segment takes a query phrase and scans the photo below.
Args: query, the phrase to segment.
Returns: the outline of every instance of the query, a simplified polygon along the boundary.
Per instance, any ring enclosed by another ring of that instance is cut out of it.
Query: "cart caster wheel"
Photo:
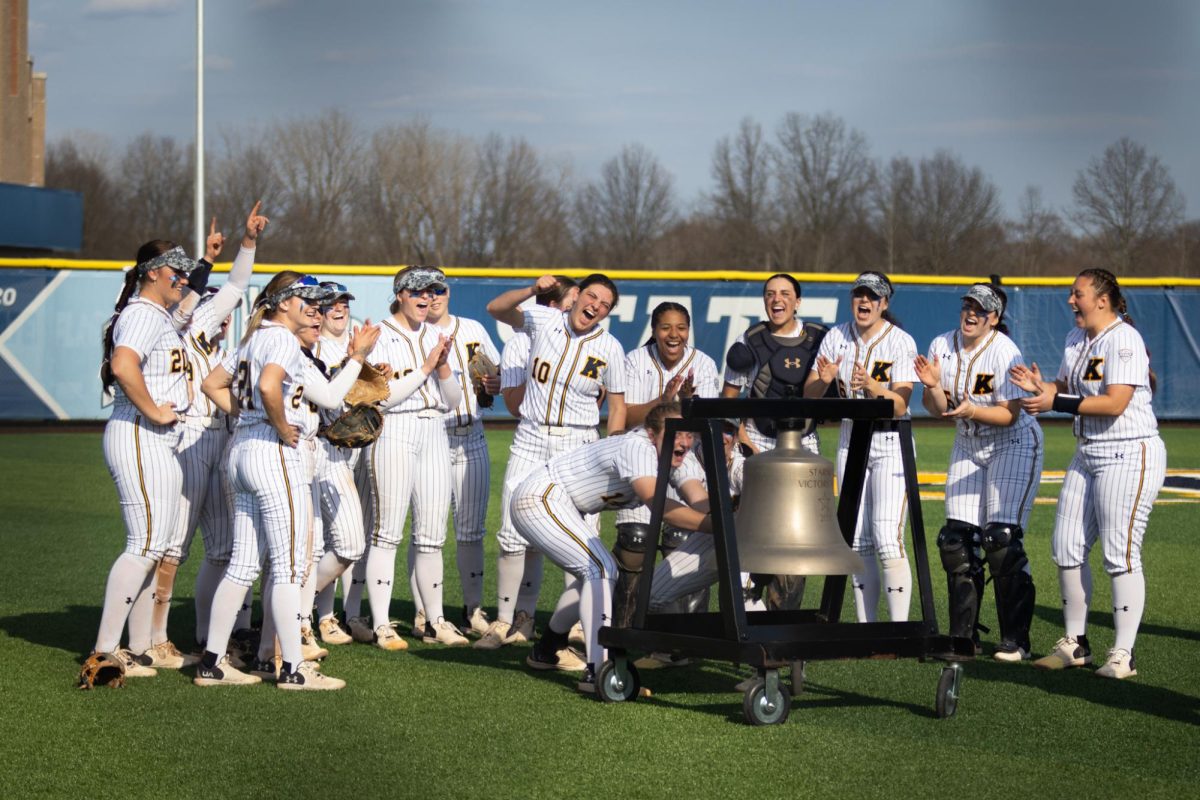
[[[941,719],[949,718],[956,713],[961,683],[962,667],[959,663],[943,668],[938,684],[935,705],[936,716]]]
[[[596,677],[596,692],[601,701],[610,703],[632,701],[639,697],[640,687],[640,679],[636,667],[623,657],[619,662],[611,660],[605,661]]]
[[[801,660],[792,661],[791,672],[791,693],[793,697],[798,696],[803,692],[806,679],[806,662]]]
[[[786,721],[790,711],[791,697],[788,691],[779,685],[777,675],[774,680],[757,680],[746,690],[743,701],[743,712],[748,723],[757,726],[780,724]]]

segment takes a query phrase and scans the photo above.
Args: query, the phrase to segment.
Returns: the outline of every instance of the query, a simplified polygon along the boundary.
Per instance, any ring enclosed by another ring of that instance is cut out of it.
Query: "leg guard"
[[[974,639],[983,585],[983,564],[976,551],[976,538],[981,532],[978,527],[951,518],[940,531],[937,540],[943,566],[948,576],[949,620],[949,634]]]
[[[650,525],[642,523],[622,523],[617,526],[617,540],[613,550],[618,566],[618,577],[613,596],[613,627],[630,627],[636,607],[638,586],[643,567],[647,543],[651,534]]]
[[[1020,526],[1004,523],[988,523],[983,530],[982,543],[993,582],[1001,640],[1013,642],[1029,650],[1029,632],[1035,605],[1035,589],[1031,575],[1028,570],[1028,560],[1023,547],[1023,530]]]

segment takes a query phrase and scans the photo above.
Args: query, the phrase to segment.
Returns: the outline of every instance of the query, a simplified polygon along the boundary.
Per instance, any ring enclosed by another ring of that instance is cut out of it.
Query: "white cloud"
[[[90,0],[84,10],[87,15],[95,16],[159,15],[173,13],[181,7],[183,0]]]

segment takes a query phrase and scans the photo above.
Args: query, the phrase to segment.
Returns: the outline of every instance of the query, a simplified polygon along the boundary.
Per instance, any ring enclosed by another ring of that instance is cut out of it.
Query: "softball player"
[[[575,578],[565,590],[542,638],[536,643],[526,661],[534,669],[562,669],[561,652],[567,650],[567,632],[577,619],[582,622],[586,644],[586,668],[579,690],[593,692],[595,665],[604,662],[604,652],[598,641],[598,631],[611,617],[612,591],[616,576],[616,562],[600,540],[596,526],[585,519],[585,515],[647,503],[653,498],[658,471],[658,452],[664,445],[664,420],[680,414],[678,402],[659,405],[647,417],[644,427],[623,435],[585,444],[530,472],[511,497],[511,517],[519,535]],[[681,496],[707,509],[707,495],[698,480],[681,480],[678,470],[693,443],[691,433],[679,433],[672,444],[672,483]],[[664,523],[690,530],[711,530],[708,514],[677,502],[667,501]]]
[[[1066,631],[1051,653],[1034,664],[1043,669],[1059,669],[1091,663],[1090,645],[1085,634],[1091,595],[1091,573],[1086,559],[1098,539],[1101,543],[1105,568],[1111,577],[1115,641],[1097,675],[1120,680],[1137,674],[1133,650],[1146,599],[1141,547],[1149,515],[1165,477],[1166,453],[1151,405],[1154,379],[1144,341],[1131,322],[1117,279],[1105,269],[1087,269],[1074,280],[1068,301],[1078,327],[1067,336],[1063,360],[1054,382],[1042,382],[1036,367],[1013,369],[1013,379],[1036,394],[1022,402],[1030,413],[1057,411],[1073,415],[1077,449],[1067,471],[1058,503],[1051,551],[1059,572]]]
[[[104,457],[116,485],[127,533],[124,551],[116,558],[108,577],[95,651],[115,654],[125,665],[127,676],[154,676],[156,670],[136,660],[130,650],[120,650],[121,632],[135,605],[151,608],[152,576],[175,532],[182,478],[178,452],[181,436],[179,421],[190,405],[187,377],[188,364],[183,342],[167,309],[181,301],[188,275],[197,265],[173,244],[156,240],[141,246],[136,265],[129,270],[112,319],[105,331],[101,378],[106,391],[113,391],[113,410],[103,436]]]
[[[529,333],[531,344],[525,394],[504,480],[501,527],[497,535],[499,544],[497,617],[475,647],[494,650],[503,644],[533,638],[533,621],[541,578],[541,557],[526,562],[526,543],[512,526],[511,495],[526,475],[557,456],[598,439],[599,408],[597,401],[601,391],[606,392],[609,405],[608,434],[624,431],[625,415],[624,352],[618,340],[598,326],[619,300],[618,288],[605,276],[593,273],[582,280],[576,301],[568,313],[536,304],[522,312],[519,306],[530,298],[560,286],[556,276],[543,275],[530,287],[507,291],[488,304],[488,312],[497,320]],[[517,595],[523,581],[531,587],[528,594]]]
[[[679,396],[717,397],[720,389],[720,381],[715,362],[705,354],[688,345],[691,319],[687,308],[675,302],[662,302],[654,309],[651,316],[652,336],[644,345],[628,353],[625,359],[627,424],[641,424],[650,410],[660,403],[673,401]],[[617,540],[613,550],[620,571],[614,595],[614,620],[617,627],[629,626],[634,609],[638,577],[642,571],[647,542],[651,537],[649,508],[643,505],[618,511],[616,518]],[[685,531],[670,530],[664,545],[664,552],[670,552],[688,538]],[[669,490],[668,497],[678,502],[678,495]]]
[[[504,346],[501,361],[501,392],[506,408],[514,418],[520,419],[520,406],[524,399],[526,380],[529,371],[531,339],[524,330],[514,330],[513,335]],[[565,276],[556,276],[556,285],[547,291],[538,293],[535,297],[535,304],[570,312],[578,295],[578,286],[574,280]]]
[[[900,329],[888,311],[894,291],[890,280],[881,273],[868,271],[860,274],[850,289],[853,321],[834,326],[822,340],[816,362],[805,384],[806,397],[823,397],[832,384],[841,398],[886,398],[893,403],[895,419],[909,418],[909,404],[915,380],[914,362],[917,352],[913,338]],[[912,589],[912,577],[905,549],[905,515],[907,508],[904,474],[899,440],[894,422],[880,426],[872,437],[854,541],[854,550],[864,557],[865,572],[852,577],[858,621],[875,622],[881,589],[880,566],[891,621],[907,621]],[[853,421],[842,420],[837,459],[838,485],[842,484]]]
[[[1030,658],[1029,630],[1035,606],[1035,587],[1022,540],[1039,485],[1043,458],[1043,439],[1040,427],[1020,406],[1026,391],[1008,377],[1011,369],[1023,365],[1022,354],[1005,332],[1003,317],[1007,299],[999,287],[980,282],[963,294],[959,328],[934,338],[927,357],[917,356],[915,370],[924,387],[923,403],[933,416],[955,421],[956,433],[946,480],[946,521],[936,540],[948,578],[951,635],[977,638],[976,629],[983,586],[984,558],[992,576],[1001,640],[993,655],[996,660],[1012,662]]]
[[[303,357],[297,334],[316,323],[316,305],[329,294],[314,278],[287,271],[277,274],[264,289],[238,351],[236,383],[238,421],[230,454],[229,482],[235,492],[235,542],[230,564],[214,596],[207,642],[194,682],[199,686],[240,685],[259,682],[259,676],[242,673],[229,665],[224,654],[245,589],[253,584],[261,569],[261,554],[265,553],[271,569],[263,585],[264,613],[270,616],[270,623],[264,622],[264,641],[272,642],[267,630],[271,623],[278,638],[282,661],[276,685],[288,690],[329,690],[343,688],[345,682],[322,674],[314,663],[303,659],[301,640],[301,588],[311,557],[312,477],[313,471],[315,424],[305,401],[305,387],[300,381]],[[322,398],[338,405],[356,374],[361,362],[347,363],[340,395]],[[311,388],[307,397],[317,399]]]
[[[222,457],[228,444],[230,427],[226,416],[201,392],[203,381],[223,357],[221,347],[233,310],[240,305],[252,273],[257,238],[269,221],[258,214],[261,202],[248,215],[241,247],[233,263],[228,280],[218,291],[211,288],[201,296],[194,292],[179,305],[187,319],[183,334],[189,363],[190,394],[193,399],[181,424],[180,460],[183,474],[183,490],[178,515],[179,526],[156,570],[151,638],[152,646],[147,653],[155,667],[178,668],[195,663],[196,657],[182,655],[168,637],[167,626],[170,602],[179,565],[186,561],[198,523],[204,539],[205,557],[197,573],[195,596],[196,632],[206,631],[213,592],[226,567],[232,547],[231,514],[223,493],[224,467]],[[225,237],[217,231],[215,217],[207,242],[206,257],[211,261],[220,255]]]
[[[490,490],[490,459],[481,416],[481,405],[491,406],[493,396],[500,392],[500,377],[488,379],[486,399],[475,395],[468,376],[467,363],[479,347],[495,363],[500,362],[501,356],[483,326],[474,320],[449,314],[450,292],[448,288],[445,293],[433,297],[427,321],[438,328],[452,343],[448,359],[451,368],[460,381],[462,400],[444,419],[450,450],[452,506],[456,539],[456,558],[463,594],[463,631],[482,637],[490,624],[481,606],[484,568],[484,539],[488,498]]]
[[[446,361],[451,343],[426,321],[433,297],[448,290],[442,271],[427,267],[410,267],[400,271],[393,281],[395,300],[371,359],[388,363],[395,372],[394,386],[417,382],[416,391],[399,401],[397,392],[384,404],[386,421],[379,439],[366,450],[373,515],[365,571],[375,641],[383,649],[403,649],[395,643],[400,637],[390,625],[389,610],[395,573],[395,559],[411,501],[413,511],[412,538],[416,549],[412,571],[416,582],[415,606],[426,613],[425,626],[418,633],[427,644],[462,645],[469,641],[443,616],[443,549],[451,497],[451,475],[449,447],[443,417],[461,402],[461,385]],[[364,621],[351,619],[352,631]]]

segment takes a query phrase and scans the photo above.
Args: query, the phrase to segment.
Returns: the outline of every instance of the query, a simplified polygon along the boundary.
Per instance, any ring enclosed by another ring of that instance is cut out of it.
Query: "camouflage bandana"
[[[303,275],[292,284],[267,297],[262,303],[275,309],[284,301],[292,297],[299,297],[307,301],[320,304],[333,296],[334,291],[323,286],[312,275]]]
[[[163,267],[168,267],[186,275],[196,268],[197,262],[187,257],[183,248],[177,246],[145,262],[138,264],[135,268],[141,276]]]
[[[1001,316],[1003,312],[1003,302],[1001,298],[989,284],[975,284],[963,295],[961,299],[970,299],[976,302],[988,313],[994,312]]]
[[[877,299],[890,299],[893,293],[892,287],[880,276],[872,273],[864,273],[857,278],[851,288],[851,293],[859,289],[865,289],[874,295]]]

